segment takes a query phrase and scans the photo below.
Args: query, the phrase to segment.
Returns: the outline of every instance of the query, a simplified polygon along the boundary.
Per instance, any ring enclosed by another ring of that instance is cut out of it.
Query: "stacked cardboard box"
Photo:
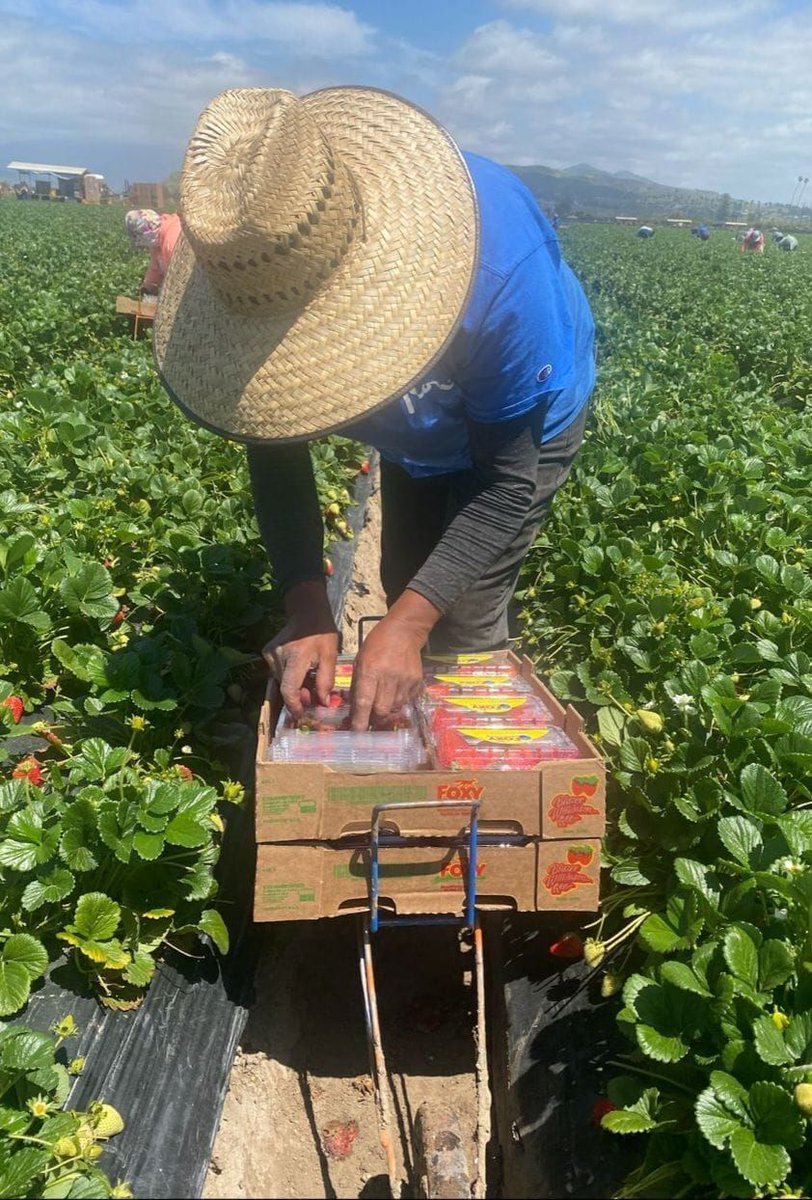
[[[487,770],[467,772],[429,768],[408,773],[354,773],[321,765],[269,761],[269,744],[281,706],[275,684],[270,685],[260,718],[256,770],[256,839],[258,843],[255,920],[272,921],[335,916],[368,908],[369,829],[375,805],[441,799],[440,808],[398,810],[386,815],[383,830],[417,840],[415,845],[381,847],[380,895],[382,907],[397,914],[462,912],[468,850],[462,845],[440,844],[463,836],[471,813],[463,801],[478,800],[480,841],[477,866],[477,894],[479,907],[534,910],[591,911],[597,909],[601,839],[605,823],[605,770],[595,747],[583,733],[583,721],[573,708],[564,709],[534,675],[530,660],[513,660],[525,680],[580,751],[579,758],[545,762],[531,770]]]

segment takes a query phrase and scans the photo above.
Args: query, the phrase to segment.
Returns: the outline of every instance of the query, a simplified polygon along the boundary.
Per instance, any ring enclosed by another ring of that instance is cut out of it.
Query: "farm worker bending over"
[[[140,287],[142,293],[157,294],[163,282],[169,262],[181,231],[181,222],[177,214],[159,214],[152,209],[129,210],[125,217],[125,227],[133,250],[146,249],[151,251],[150,265]]]
[[[638,230],[636,235],[640,238],[647,239],[654,236],[655,231],[651,226],[643,225]]]
[[[777,243],[778,247],[783,250],[788,251],[795,250],[798,246],[798,239],[792,235],[784,235]]]
[[[755,228],[750,227],[744,235],[741,247],[742,251],[750,251],[763,254],[765,243],[764,233]]]
[[[346,86],[298,97],[275,89],[236,89],[217,96],[201,115],[184,159],[180,203],[183,232],[165,279],[154,334],[155,359],[165,387],[188,415],[206,427],[246,443],[257,518],[287,610],[287,624],[263,652],[281,680],[283,697],[295,715],[301,712],[300,687],[312,667],[323,703],[333,682],[338,638],[323,578],[323,527],[307,442],[335,431],[370,444],[381,453],[382,577],[389,610],[360,648],[354,677],[353,725],[360,729],[406,702],[421,684],[421,650],[468,651],[501,647],[508,637],[508,608],[521,562],[581,446],[594,375],[593,320],[584,295],[534,197],[510,171],[482,157],[461,153],[446,131],[424,112],[388,92]]]

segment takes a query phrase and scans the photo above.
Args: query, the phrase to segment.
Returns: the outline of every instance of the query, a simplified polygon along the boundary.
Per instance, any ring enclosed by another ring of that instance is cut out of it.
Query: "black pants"
[[[459,653],[504,647],[511,633],[509,611],[521,564],[548,512],[556,493],[566,480],[583,439],[589,405],[556,439],[540,444],[536,491],[520,531],[498,559],[485,568],[474,586],[441,618],[430,637],[433,652]],[[431,553],[468,493],[468,471],[416,479],[396,464],[381,461],[382,536],[381,541],[381,578],[388,605],[392,606]]]

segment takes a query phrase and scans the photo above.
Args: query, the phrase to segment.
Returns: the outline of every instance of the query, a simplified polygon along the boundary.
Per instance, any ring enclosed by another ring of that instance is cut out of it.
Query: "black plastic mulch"
[[[638,1162],[639,1138],[619,1137],[601,1129],[592,1118],[595,1101],[606,1094],[607,1081],[618,1071],[608,1064],[629,1047],[617,1028],[618,997],[603,999],[600,994],[600,971],[590,971],[582,960],[567,963],[550,955],[548,946],[566,930],[583,924],[584,914],[515,914],[503,919],[494,915],[486,925],[489,1043],[496,1124],[499,1132],[500,1194],[506,1197],[603,1198],[613,1195],[624,1176]]]

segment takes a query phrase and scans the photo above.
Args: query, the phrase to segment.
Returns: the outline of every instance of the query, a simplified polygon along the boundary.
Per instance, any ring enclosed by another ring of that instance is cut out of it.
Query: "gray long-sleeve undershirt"
[[[538,465],[538,447],[543,406],[529,413],[498,425],[469,422],[469,441],[473,467],[456,475],[455,487],[458,491],[456,510],[437,545],[409,585],[445,614],[520,533],[535,491]],[[278,584],[283,593],[298,583],[323,577],[323,526],[309,451],[305,442],[281,446],[271,444],[248,448],[248,461],[257,522]]]

